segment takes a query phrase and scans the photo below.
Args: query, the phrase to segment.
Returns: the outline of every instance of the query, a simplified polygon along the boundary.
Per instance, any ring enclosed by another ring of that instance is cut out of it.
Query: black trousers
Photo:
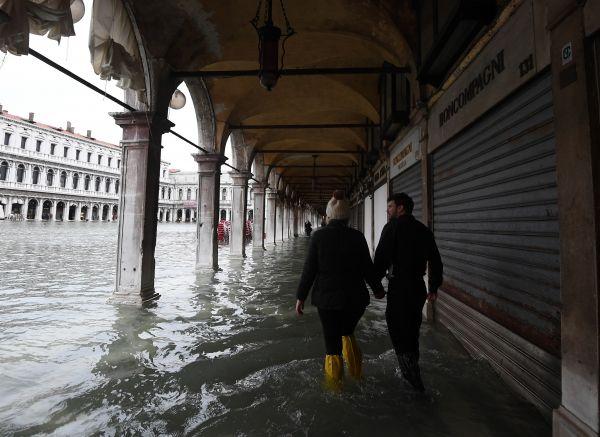
[[[426,300],[426,288],[422,280],[417,282],[401,284],[393,284],[387,295],[386,320],[389,334],[396,353],[419,352],[419,335],[422,322],[422,312],[423,306]]]
[[[318,308],[318,313],[322,324],[326,350],[327,355],[342,355],[342,336],[347,336],[352,335],[357,325],[365,310],[364,308],[357,308],[345,310],[331,310]]]

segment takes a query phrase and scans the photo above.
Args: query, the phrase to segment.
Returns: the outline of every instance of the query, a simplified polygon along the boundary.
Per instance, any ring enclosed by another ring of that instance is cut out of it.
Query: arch
[[[0,181],[5,181],[7,180],[8,172],[8,162],[6,161],[2,161],[0,164]]]
[[[168,200],[171,200],[172,193],[172,189],[170,187],[168,190]]]
[[[98,221],[99,219],[99,213],[100,213],[98,205],[93,205],[92,209],[91,220],[94,221]]]
[[[80,219],[83,221],[87,221],[88,219],[88,213],[89,213],[87,204],[86,206],[85,204],[83,207],[82,205]]]
[[[159,219],[158,217],[159,222],[162,222],[164,219],[164,211],[165,210],[161,209],[159,211]]]
[[[222,190],[221,200],[225,201],[226,199],[227,201],[227,190],[228,189],[224,188]]]
[[[102,208],[102,213],[101,220],[103,221],[107,221],[109,217],[109,205],[104,205]]]
[[[165,199],[165,192],[166,190],[164,186],[161,189],[161,199]]]
[[[35,218],[36,213],[38,205],[38,201],[35,199],[31,199],[28,201],[27,212],[27,217],[25,217],[29,220],[34,220]]]
[[[78,187],[79,181],[79,177],[80,179],[79,173],[74,173],[73,176],[72,185],[73,189],[77,189]]]
[[[95,190],[96,192],[100,191],[101,178],[100,177],[96,177],[95,182]]]
[[[68,220],[70,221],[74,221],[76,218],[77,205],[73,204],[69,206],[68,215]]]
[[[66,171],[62,171],[60,174],[60,181],[59,179],[60,186],[61,188],[65,188],[66,186],[67,175]]]
[[[220,220],[226,220],[227,218],[227,211],[225,209],[221,209],[220,214]]]
[[[61,201],[57,201],[59,202],[56,205],[56,215],[55,220],[60,221],[64,220],[65,210],[65,203]]]
[[[186,209],[185,212],[185,222],[191,222],[191,211],[190,209]]]
[[[118,179],[116,180],[115,181],[115,194],[119,194],[120,182]]]
[[[53,186],[54,178],[54,171],[51,169],[50,168],[47,172],[46,185],[49,186]]]
[[[183,218],[183,213],[182,209],[178,209],[177,211],[176,220],[177,222],[181,222]]]
[[[118,219],[118,206],[116,205],[114,205],[112,209],[112,219],[113,221],[117,221]]]
[[[191,188],[188,188],[187,191],[187,195],[186,193],[187,200],[191,200],[192,192]]]
[[[84,179],[84,189],[87,191],[91,190],[90,189],[90,185],[91,179],[90,175],[86,175]]]
[[[39,182],[40,168],[37,166],[36,165],[33,169],[32,174],[32,183],[33,185],[37,185]]]
[[[248,211],[248,220],[253,221],[253,211],[254,210],[250,209]]]
[[[43,202],[42,207],[42,220],[49,220],[52,212],[52,202],[49,200],[47,200]]]
[[[166,212],[166,216],[165,220],[166,222],[170,222],[171,220],[171,211],[167,209]]]
[[[25,167],[23,164],[19,164],[17,167],[17,178],[16,178],[18,183],[23,183],[25,178],[25,172],[26,174]]]
[[[105,181],[105,192],[108,193],[110,192],[111,184],[112,182],[110,178],[107,178]]]
[[[183,189],[179,189],[178,192],[178,200],[183,200]]]

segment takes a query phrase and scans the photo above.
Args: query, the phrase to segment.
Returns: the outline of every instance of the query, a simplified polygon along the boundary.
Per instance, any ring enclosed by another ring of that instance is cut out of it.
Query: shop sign
[[[534,42],[532,4],[526,0],[516,11],[480,52],[475,59],[448,88],[431,109],[428,124],[428,151],[432,151],[455,135],[536,74]]]
[[[390,156],[390,179],[393,178],[416,163],[421,157],[420,133],[421,129],[417,127],[412,130],[397,143],[392,149]]]

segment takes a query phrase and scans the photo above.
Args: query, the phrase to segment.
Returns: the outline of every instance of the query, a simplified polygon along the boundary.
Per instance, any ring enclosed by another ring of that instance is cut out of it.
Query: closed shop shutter
[[[409,195],[413,199],[414,203],[413,216],[422,222],[422,209],[423,205],[422,190],[422,179],[421,163],[419,160],[409,168],[394,178],[390,182],[390,194],[393,194],[403,192]]]
[[[435,236],[444,262],[445,278],[443,290],[524,338],[556,356],[560,356],[560,268],[555,145],[551,81],[548,73],[531,82],[433,154],[433,215]]]

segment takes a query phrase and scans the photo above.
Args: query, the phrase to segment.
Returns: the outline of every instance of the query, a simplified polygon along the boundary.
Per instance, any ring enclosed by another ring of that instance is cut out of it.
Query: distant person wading
[[[312,286],[312,304],[317,307],[323,330],[326,353],[324,370],[327,383],[331,388],[339,388],[343,378],[343,361],[345,360],[350,375],[357,380],[362,377],[362,355],[354,336],[354,331],[370,300],[365,280],[368,282],[376,298],[383,298],[385,294],[383,287],[375,272],[364,235],[360,232],[347,226],[350,215],[350,208],[341,191],[336,191],[326,207],[327,225],[318,229],[313,233],[297,293],[296,313],[303,315],[304,303]]]

